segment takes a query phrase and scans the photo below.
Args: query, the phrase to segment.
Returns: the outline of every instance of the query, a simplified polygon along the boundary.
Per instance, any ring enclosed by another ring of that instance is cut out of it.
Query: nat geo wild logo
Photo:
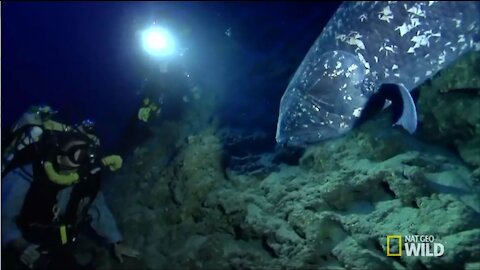
[[[406,235],[402,237],[401,235],[387,235],[386,254],[388,256],[403,256],[426,257],[439,257],[443,255],[445,250],[443,244],[435,242],[435,237],[432,235]]]

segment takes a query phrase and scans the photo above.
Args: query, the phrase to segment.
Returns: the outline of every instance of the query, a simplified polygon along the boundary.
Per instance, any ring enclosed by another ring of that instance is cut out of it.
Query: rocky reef
[[[439,73],[430,83],[425,85],[420,88],[419,107],[419,118],[423,123],[422,135],[423,139],[451,146],[457,151],[466,163],[476,169],[476,174],[480,174],[480,53],[477,52],[466,55],[460,59],[455,64]]]
[[[480,269],[480,176],[478,172],[480,122],[479,97],[473,86],[478,85],[478,73],[479,57],[475,54],[460,61],[452,68],[466,77],[454,76],[445,71],[420,89],[419,104],[422,125],[418,136],[409,135],[389,122],[388,111],[345,136],[316,145],[301,152],[292,151],[290,156],[279,158],[280,152],[250,153],[244,145],[266,140],[260,133],[253,137],[218,129],[216,124],[205,115],[200,122],[195,120],[201,106],[193,107],[182,122],[166,122],[156,130],[162,135],[137,148],[122,170],[108,179],[106,192],[109,202],[127,243],[143,252],[140,259],[128,259],[122,264],[115,261],[105,250],[86,242],[78,256],[92,259],[100,269]],[[386,257],[387,235],[433,235],[436,242],[444,244],[445,252],[442,257]],[[472,81],[471,87],[457,85],[457,81]]]

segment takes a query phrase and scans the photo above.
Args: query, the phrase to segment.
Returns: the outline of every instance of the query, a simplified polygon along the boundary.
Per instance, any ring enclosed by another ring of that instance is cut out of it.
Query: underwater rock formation
[[[474,114],[478,97],[460,93],[444,94],[440,91],[427,91],[449,85],[435,81],[420,92],[419,106],[423,124],[422,141],[398,128],[391,127],[388,111],[345,136],[306,149],[297,162],[271,162],[272,153],[254,154],[269,161],[257,168],[263,173],[251,173],[246,164],[237,163],[236,171],[229,169],[225,161],[229,143],[243,148],[242,142],[251,139],[226,135],[219,131],[214,123],[203,121],[203,129],[189,121],[165,124],[174,135],[158,138],[137,149],[135,156],[127,161],[122,171],[112,177],[107,195],[126,241],[143,253],[141,260],[127,259],[123,265],[112,260],[106,252],[97,250],[90,255],[101,269],[348,269],[478,269],[480,263],[480,178],[465,162],[471,165],[478,155],[473,152],[478,142],[478,114]],[[445,245],[445,254],[441,257],[386,257],[386,235],[398,235],[434,235],[436,240]],[[460,156],[442,145],[454,142],[459,148]],[[466,133],[467,127],[473,128],[471,133]]]
[[[456,148],[463,160],[473,167],[480,169],[480,52],[468,54],[457,61],[456,64],[441,72],[433,79],[431,83],[420,88],[419,105],[419,117],[423,124],[422,135],[426,139],[448,145],[452,145]]]
[[[198,269],[255,269],[274,268],[315,269],[327,267],[343,269],[359,268],[376,269],[434,269],[444,265],[454,269],[463,269],[466,263],[478,263],[480,231],[480,211],[479,182],[461,161],[444,149],[422,143],[395,128],[383,128],[388,121],[384,118],[365,124],[362,128],[345,137],[307,149],[298,166],[283,165],[263,179],[236,174],[226,181],[221,165],[221,145],[218,137],[209,132],[191,137],[171,164],[161,171],[151,166],[150,172],[156,180],[146,184],[126,171],[116,181],[131,180],[130,196],[118,198],[113,203],[127,240],[145,253],[141,265],[147,269],[193,268]],[[445,247],[446,253],[442,258],[420,257],[403,257],[399,259],[384,256],[387,234],[433,234]],[[111,194],[112,199],[119,195],[118,190]]]

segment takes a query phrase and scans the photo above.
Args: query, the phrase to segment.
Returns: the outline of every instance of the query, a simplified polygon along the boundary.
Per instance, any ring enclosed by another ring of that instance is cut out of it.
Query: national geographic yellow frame
[[[401,235],[387,235],[387,236],[386,250],[387,256],[402,256],[402,239]],[[390,250],[390,239],[398,239],[398,253],[391,253]]]

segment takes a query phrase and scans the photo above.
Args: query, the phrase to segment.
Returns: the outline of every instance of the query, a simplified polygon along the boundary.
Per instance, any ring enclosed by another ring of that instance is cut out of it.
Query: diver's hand
[[[123,263],[123,256],[132,257],[137,258],[140,254],[140,252],[124,244],[120,243],[116,243],[115,245],[114,243],[114,253],[117,259],[122,263]]]
[[[42,252],[38,251],[39,245],[34,244],[30,244],[24,250],[20,257],[20,261],[32,270],[35,264],[40,258],[41,254],[45,254],[48,252]]]
[[[41,254],[45,254],[49,253],[46,251],[42,252],[38,251],[39,245],[33,244],[27,241],[22,237],[21,237],[17,239],[12,243],[13,248],[17,250],[21,255],[20,256],[20,261],[28,267],[32,269],[37,261],[38,261],[41,255]]]

